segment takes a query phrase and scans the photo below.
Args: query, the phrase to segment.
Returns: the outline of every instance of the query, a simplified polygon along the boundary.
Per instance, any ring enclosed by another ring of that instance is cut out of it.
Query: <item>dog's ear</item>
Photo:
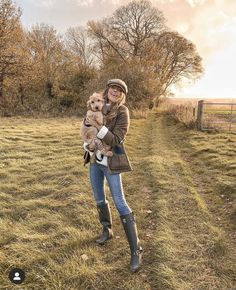
[[[89,99],[87,102],[87,108],[90,109],[91,107],[91,101]]]

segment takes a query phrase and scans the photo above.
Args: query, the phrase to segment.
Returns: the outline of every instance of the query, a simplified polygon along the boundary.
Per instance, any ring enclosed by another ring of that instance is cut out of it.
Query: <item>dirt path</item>
[[[189,163],[183,159],[180,149],[172,140],[163,116],[158,114],[152,114],[140,132],[139,140],[143,140],[141,145],[143,156],[140,160],[140,146],[134,146],[137,150],[137,166],[136,170],[137,179],[142,180],[142,194],[144,201],[140,222],[142,226],[142,237],[146,254],[144,263],[146,264],[143,275],[151,289],[166,289],[192,290],[217,289],[222,290],[235,289],[235,276],[233,259],[224,233],[216,224],[201,193],[204,188],[199,188],[195,181],[194,174]],[[141,187],[138,182],[136,190]]]

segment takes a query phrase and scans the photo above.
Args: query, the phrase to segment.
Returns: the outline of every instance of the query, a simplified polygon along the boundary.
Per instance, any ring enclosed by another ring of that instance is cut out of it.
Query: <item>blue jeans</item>
[[[96,162],[92,163],[90,163],[90,179],[93,191],[94,197],[96,201],[97,205],[102,205],[107,203],[106,196],[104,189],[104,185],[105,177],[107,181],[112,195],[113,200],[118,211],[120,215],[126,215],[132,212],[126,201],[123,190],[121,174],[120,173],[114,174],[112,174],[108,173],[108,169],[107,166],[101,165]]]

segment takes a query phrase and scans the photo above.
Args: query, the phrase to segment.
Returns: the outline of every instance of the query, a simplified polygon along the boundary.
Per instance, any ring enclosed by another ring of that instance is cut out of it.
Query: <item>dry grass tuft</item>
[[[132,109],[130,115],[131,118],[134,119],[146,119],[149,111],[150,110],[146,108],[144,109]]]

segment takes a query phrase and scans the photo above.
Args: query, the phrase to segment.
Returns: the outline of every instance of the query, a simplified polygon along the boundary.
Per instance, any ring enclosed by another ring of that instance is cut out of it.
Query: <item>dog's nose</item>
[[[97,111],[99,108],[98,106],[95,107]]]

